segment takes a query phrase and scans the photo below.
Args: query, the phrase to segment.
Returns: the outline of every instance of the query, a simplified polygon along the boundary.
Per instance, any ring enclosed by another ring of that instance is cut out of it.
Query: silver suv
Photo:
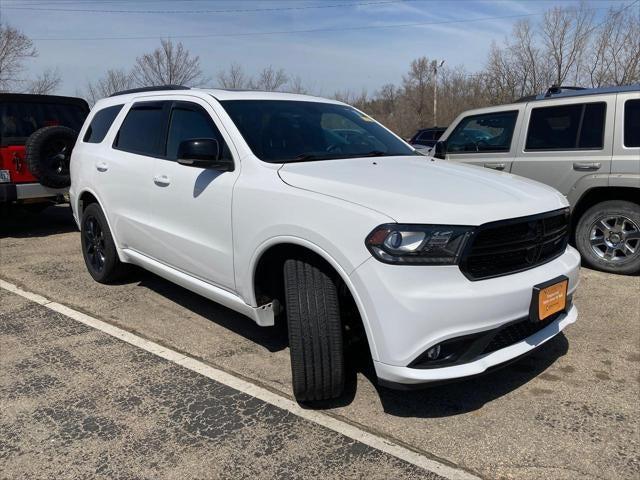
[[[590,89],[571,87],[552,87],[545,94],[523,98],[514,103],[464,112],[449,126],[436,146],[434,157],[472,164],[531,178],[554,187],[567,197],[572,207],[574,241],[586,264],[594,268],[614,273],[631,274],[640,272],[640,85]]]

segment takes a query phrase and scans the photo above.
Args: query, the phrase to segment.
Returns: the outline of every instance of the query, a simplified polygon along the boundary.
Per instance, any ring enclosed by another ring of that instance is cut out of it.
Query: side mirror
[[[434,152],[433,156],[436,158],[442,159],[444,160],[446,156],[446,149],[447,151],[446,141],[437,141],[434,148]]]
[[[181,165],[215,169],[222,171],[233,171],[234,167],[233,160],[221,158],[221,151],[219,142],[215,139],[207,138],[191,139],[182,141],[179,145],[178,149],[177,160]]]

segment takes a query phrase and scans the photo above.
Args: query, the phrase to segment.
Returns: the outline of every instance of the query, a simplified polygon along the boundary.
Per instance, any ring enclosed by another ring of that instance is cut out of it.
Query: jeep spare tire
[[[70,128],[62,126],[52,126],[42,128],[36,131],[27,139],[25,147],[25,160],[30,171],[39,181],[42,185],[54,188],[64,188],[70,186],[70,176],[69,165],[71,153],[77,137],[77,132]]]

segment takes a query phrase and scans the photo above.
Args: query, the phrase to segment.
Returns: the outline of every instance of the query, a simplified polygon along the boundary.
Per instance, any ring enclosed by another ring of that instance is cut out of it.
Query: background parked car
[[[435,145],[437,141],[445,131],[447,127],[432,127],[418,130],[408,142],[415,148],[419,150],[424,150],[429,149]]]
[[[514,103],[464,112],[450,125],[435,148],[435,157],[473,164],[528,177],[554,187],[566,196],[572,205],[574,241],[588,266],[614,273],[631,274],[640,272],[640,85],[595,89],[579,89],[575,87],[552,87],[545,94],[524,98]]]
[[[75,142],[77,134],[89,112],[89,106],[83,99],[70,97],[22,94],[0,94],[0,205],[17,203],[35,210],[43,208],[55,201],[63,199],[68,190],[70,182],[69,166],[70,154]]]

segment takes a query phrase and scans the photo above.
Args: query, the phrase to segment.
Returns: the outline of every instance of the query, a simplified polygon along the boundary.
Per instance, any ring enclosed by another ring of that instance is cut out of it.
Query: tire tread
[[[290,259],[285,261],[284,269],[285,279],[285,295],[291,355],[294,393],[298,401],[312,401],[332,399],[341,395],[344,387],[344,367],[342,341],[342,331],[336,284],[329,274],[318,266],[303,259]]]

